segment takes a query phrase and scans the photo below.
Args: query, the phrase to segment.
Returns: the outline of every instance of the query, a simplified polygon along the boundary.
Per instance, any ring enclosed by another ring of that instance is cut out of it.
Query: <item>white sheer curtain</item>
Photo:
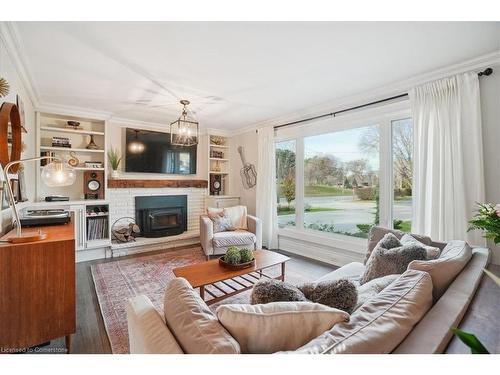
[[[466,73],[422,85],[410,91],[414,129],[414,202],[412,232],[426,234],[437,240],[447,240],[458,239],[467,240],[470,244],[483,245],[485,241],[477,231],[467,233],[468,221],[473,214],[476,202],[484,202],[484,181],[479,82],[477,73]]]
[[[262,227],[263,245],[270,249],[277,248],[277,227],[276,204],[276,183],[274,129],[271,127],[267,127],[258,130],[258,156],[256,194],[256,216],[262,220]]]

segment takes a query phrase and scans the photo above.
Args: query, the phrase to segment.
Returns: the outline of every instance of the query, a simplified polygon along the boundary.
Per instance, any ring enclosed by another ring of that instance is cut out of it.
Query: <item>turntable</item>
[[[23,212],[21,212],[20,217],[21,227],[35,226],[39,226],[61,224],[65,224],[70,222],[70,211],[63,209],[27,209]]]

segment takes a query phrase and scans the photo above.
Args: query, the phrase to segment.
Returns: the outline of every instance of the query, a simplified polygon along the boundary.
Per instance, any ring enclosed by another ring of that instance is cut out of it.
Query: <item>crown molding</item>
[[[23,52],[22,42],[16,26],[14,22],[3,21],[5,22],[0,22],[0,37],[4,44],[7,52],[14,64],[14,68],[18,74],[31,102],[34,107],[38,106],[39,102],[39,95],[26,63],[27,60]]]
[[[70,116],[80,117],[89,119],[107,121],[112,117],[112,113],[110,112],[93,110],[91,109],[74,106],[61,105],[53,103],[42,103],[35,107],[35,111],[39,112]]]
[[[332,100],[326,103],[311,107],[302,109],[292,113],[257,123],[248,126],[231,132],[231,136],[235,136],[262,128],[295,121],[325,113],[333,112],[355,106],[408,92],[412,88],[422,84],[440,79],[456,74],[464,73],[470,71],[480,71],[491,66],[500,65],[500,50],[486,54],[458,63],[440,68],[421,74],[416,75],[405,80],[393,82],[383,86],[378,87],[361,94],[357,94]]]

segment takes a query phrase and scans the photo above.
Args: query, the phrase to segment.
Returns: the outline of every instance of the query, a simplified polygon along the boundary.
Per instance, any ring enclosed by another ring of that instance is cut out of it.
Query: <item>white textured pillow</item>
[[[254,354],[263,353],[273,353],[286,350],[295,350],[340,322],[345,322],[349,320],[349,316],[346,312],[323,305],[309,302],[274,302],[269,304],[251,305],[244,304],[222,305],[217,309],[216,313],[220,322],[239,343],[242,353]]]
[[[211,217],[223,215],[228,216],[232,226],[236,230],[240,229],[241,230],[248,230],[247,221],[247,207],[241,205],[225,208],[215,208],[207,207],[207,216]]]
[[[441,250],[437,247],[427,245],[420,241],[416,239],[416,238],[409,234],[404,234],[402,238],[400,240],[401,244],[406,245],[417,245],[422,247],[426,250],[427,254],[427,259],[429,260],[438,258],[440,256]]]

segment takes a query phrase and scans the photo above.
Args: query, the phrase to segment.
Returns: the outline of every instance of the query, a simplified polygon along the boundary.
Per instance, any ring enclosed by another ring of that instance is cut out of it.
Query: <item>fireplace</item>
[[[187,230],[187,195],[167,195],[165,196],[139,196],[135,197],[135,210],[136,222],[139,226],[144,237],[160,237],[180,234]]]

